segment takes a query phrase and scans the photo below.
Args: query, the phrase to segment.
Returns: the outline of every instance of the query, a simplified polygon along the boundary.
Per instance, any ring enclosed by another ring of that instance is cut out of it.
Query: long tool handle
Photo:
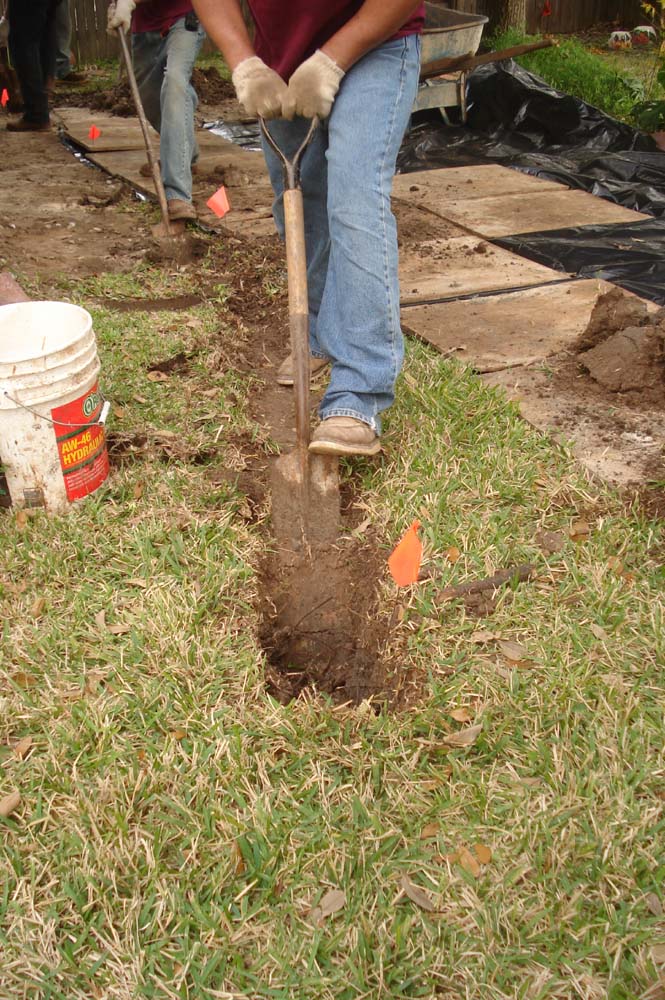
[[[141,99],[133,68],[131,57],[123,29],[119,27],[117,31],[120,42],[128,77],[129,83],[142,131],[144,139],[148,161],[152,174],[159,203],[165,230],[168,235],[172,234],[165,191],[158,162],[154,154],[148,123]]]
[[[296,448],[305,482],[308,468],[310,364],[307,271],[303,203],[301,189],[284,190],[283,198],[287,262],[289,313],[291,348],[294,368],[294,386],[296,425]]]

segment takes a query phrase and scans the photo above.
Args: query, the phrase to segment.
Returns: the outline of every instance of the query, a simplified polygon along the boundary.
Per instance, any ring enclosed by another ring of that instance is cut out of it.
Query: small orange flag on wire
[[[230,209],[230,205],[225,187],[222,186],[205,202],[212,212],[220,218],[224,216]]]
[[[4,108],[8,104],[9,100],[9,94],[7,89],[3,87],[0,97],[0,104]]]
[[[415,520],[404,534],[388,559],[388,566],[393,579],[398,586],[406,586],[415,583],[418,579],[422,557],[422,544],[418,536],[418,530],[421,522]]]
[[[90,140],[95,140],[101,136],[101,132],[94,123],[90,128],[88,135]]]

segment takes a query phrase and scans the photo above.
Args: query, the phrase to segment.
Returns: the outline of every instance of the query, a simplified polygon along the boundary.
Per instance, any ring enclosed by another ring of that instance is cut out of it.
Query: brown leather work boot
[[[196,220],[197,216],[195,208],[193,204],[180,199],[167,199],[167,206],[170,221],[185,220]]]
[[[323,420],[315,430],[309,447],[310,451],[318,454],[344,456],[351,456],[355,455],[370,456],[378,453],[381,449],[380,438],[369,425],[353,417],[339,416],[334,416]]]
[[[277,383],[283,386],[293,386],[294,382],[294,368],[292,355],[290,352],[278,369],[276,377]],[[313,381],[330,363],[329,358],[320,358],[310,354],[310,377]]]

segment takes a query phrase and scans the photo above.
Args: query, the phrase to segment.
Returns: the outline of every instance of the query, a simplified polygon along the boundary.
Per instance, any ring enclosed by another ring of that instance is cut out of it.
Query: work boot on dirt
[[[290,387],[294,385],[294,367],[292,354],[290,353],[278,368],[276,378],[277,383],[281,385]],[[313,380],[330,364],[329,358],[321,358],[310,354],[310,379]]]
[[[170,221],[185,220],[196,220],[197,217],[195,208],[193,204],[180,199],[170,199],[166,201]]]
[[[323,420],[316,429],[308,449],[314,453],[328,455],[347,456],[358,455],[369,456],[378,453],[381,448],[379,437],[369,425],[355,418],[342,416],[334,416]]]
[[[24,118],[8,122],[6,128],[7,131],[14,132],[49,132],[51,129],[50,121],[42,122],[38,123],[29,121]]]

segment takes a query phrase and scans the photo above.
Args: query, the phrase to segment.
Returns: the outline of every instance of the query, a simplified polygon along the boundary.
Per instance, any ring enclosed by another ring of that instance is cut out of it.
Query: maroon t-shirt
[[[300,63],[318,49],[349,20],[362,6],[364,0],[248,0],[256,26],[254,45],[256,53],[269,66],[287,80]],[[416,1],[412,14],[394,38],[421,32],[424,21],[424,4]]]
[[[146,0],[146,2],[138,2],[133,15],[132,26],[132,32],[156,31],[165,34],[177,20],[183,17],[193,9],[191,0]]]

